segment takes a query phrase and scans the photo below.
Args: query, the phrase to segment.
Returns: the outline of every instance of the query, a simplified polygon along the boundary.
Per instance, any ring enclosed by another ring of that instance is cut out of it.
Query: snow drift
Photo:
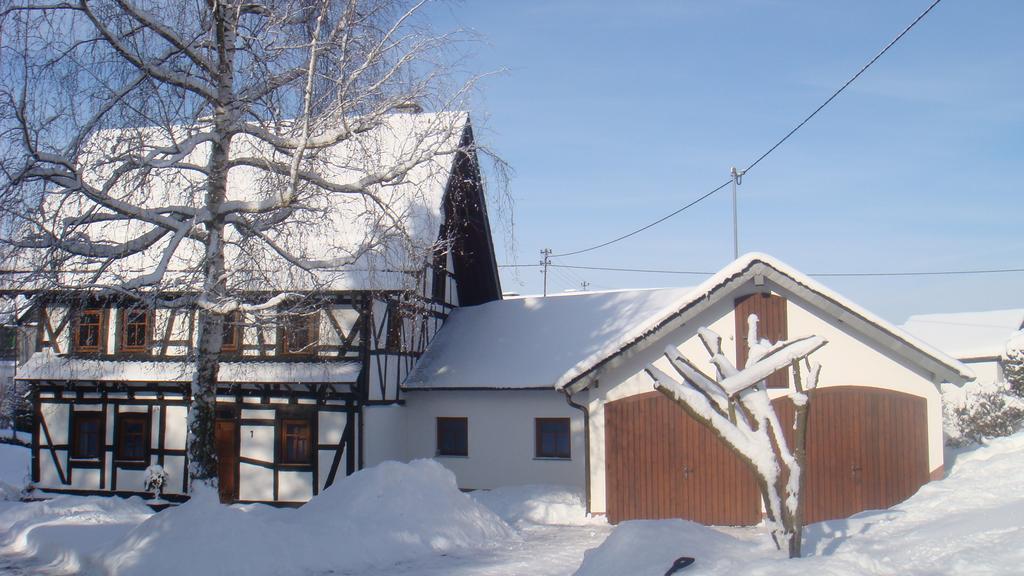
[[[524,485],[501,487],[490,490],[473,492],[471,497],[493,511],[509,524],[519,527],[531,525],[547,525],[580,526],[606,523],[604,518],[588,517],[582,493],[578,489],[568,486],[546,485]]]
[[[266,574],[283,575],[351,571],[403,562],[429,555],[494,546],[518,537],[498,516],[459,491],[453,474],[432,460],[419,460],[408,464],[386,462],[343,479],[299,509],[277,509],[261,505],[221,506],[213,493],[199,493],[182,506],[155,515],[126,535],[124,539],[96,557],[105,572],[118,575],[203,574]]]

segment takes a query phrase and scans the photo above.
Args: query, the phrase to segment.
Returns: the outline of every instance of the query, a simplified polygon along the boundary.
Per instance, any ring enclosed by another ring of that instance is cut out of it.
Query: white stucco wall
[[[364,437],[363,443],[364,455],[364,463],[367,468],[388,460],[407,461],[406,418],[410,411],[407,407],[395,405],[364,406],[363,413],[364,421],[363,425]]]
[[[487,489],[507,485],[538,484],[557,484],[581,487],[585,485],[583,416],[581,411],[568,405],[563,394],[552,390],[482,390],[478,391],[423,391],[406,393],[407,458],[433,458],[455,473],[460,489]],[[535,419],[544,417],[566,417],[570,419],[571,459],[535,459]],[[436,421],[438,417],[468,417],[468,457],[436,456]]]
[[[927,374],[890,354],[857,335],[840,322],[816,311],[785,291],[774,290],[787,299],[787,321],[789,338],[814,334],[824,337],[830,342],[811,357],[822,364],[819,387],[851,385],[885,388],[922,397],[927,401],[929,470],[941,469],[943,462],[943,443],[940,393]],[[591,444],[591,512],[605,513],[606,497],[604,448],[605,444],[603,404],[607,402],[653,390],[652,382],[642,369],[652,361],[669,374],[674,374],[662,354],[666,346],[673,345],[709,375],[714,376],[716,371],[696,333],[701,326],[708,326],[723,338],[723,353],[735,360],[736,339],[733,300],[759,290],[749,285],[704,311],[681,327],[665,335],[645,349],[633,354],[622,364],[596,374],[598,386],[579,394],[577,401],[586,401],[590,412]],[[784,390],[772,391],[773,397],[783,394]]]

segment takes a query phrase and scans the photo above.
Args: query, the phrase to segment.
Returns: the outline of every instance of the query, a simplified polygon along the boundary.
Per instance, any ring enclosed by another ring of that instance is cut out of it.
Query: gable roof
[[[904,330],[929,343],[960,360],[998,358],[1003,354],[1007,343],[1014,334],[1024,328],[1024,308],[973,312],[924,314],[913,315],[901,326]]]
[[[933,374],[933,381],[965,382],[975,377],[968,367],[853,303],[773,257],[763,254],[745,254],[694,288],[627,291],[508,300],[454,311],[404,385],[410,389],[465,388],[579,388],[588,385],[587,376],[603,367],[624,361],[632,353],[651,343],[658,334],[680,326],[758,275],[793,293],[896,355],[918,365]]]
[[[265,233],[276,244],[306,260],[350,258],[350,264],[309,274],[280,256],[263,242],[247,242],[228,226],[226,257],[233,289],[260,291],[268,288],[300,290],[316,287],[333,290],[397,290],[415,287],[410,271],[421,271],[436,245],[445,210],[444,204],[457,158],[469,154],[473,139],[467,112],[461,112],[387,114],[379,124],[311,157],[310,165],[325,181],[342,185],[354,184],[370,173],[377,173],[397,164],[413,165],[402,179],[372,186],[373,200],[359,194],[332,193],[325,197],[301,202],[294,219],[277,224]],[[184,169],[173,167],[141,173],[114,192],[148,207],[172,205],[202,209],[206,181]],[[102,159],[107,148],[142,155],[162,143],[202,137],[201,130],[181,128],[164,129],[136,128],[99,131],[81,155],[83,170],[96,181],[113,168]],[[96,261],[81,257],[66,259],[54,274],[57,286],[113,286],[158,267],[163,249],[170,241],[170,234],[146,251],[116,262],[95,279]],[[228,176],[228,201],[254,201],[271,197],[287,185],[287,178],[244,164],[233,167]],[[168,267],[167,283],[186,290],[200,285],[194,273],[204,256],[201,242],[185,238]],[[93,239],[122,242],[155,227],[140,220],[108,220],[81,225]],[[62,194],[58,191],[49,193],[49,221],[60,230],[66,216],[75,217],[98,209],[96,205],[82,196]],[[233,142],[232,157],[269,157],[287,165],[291,157],[272,150],[249,135],[238,134]],[[17,270],[40,270],[49,260],[45,250],[21,250],[13,255]],[[183,161],[201,161],[210,143],[202,143]],[[370,236],[382,240],[367,251],[362,241]],[[28,287],[47,288],[41,281]]]

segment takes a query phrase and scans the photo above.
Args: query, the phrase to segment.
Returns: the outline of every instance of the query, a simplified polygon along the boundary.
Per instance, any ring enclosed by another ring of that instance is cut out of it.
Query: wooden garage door
[[[751,473],[720,440],[658,391],[608,403],[605,407],[607,511],[611,523],[632,519],[683,518],[714,525],[747,525],[760,521],[761,501]],[[805,492],[805,519],[807,523],[848,516],[864,510],[886,508],[907,499],[929,480],[926,401],[919,397],[878,388],[846,386],[824,388],[814,392],[808,434],[808,459]],[[792,446],[793,407],[789,399],[777,399],[774,404]]]
[[[634,519],[683,518],[712,525],[750,525],[760,521],[760,498],[752,475],[736,456],[709,430],[690,417],[678,406],[658,391],[611,402],[605,405],[605,435],[607,514],[611,523]]]
[[[929,480],[926,401],[922,398],[889,390],[866,387],[843,386],[823,388],[813,392],[808,433],[808,460],[805,490],[805,518],[807,523],[846,517],[864,510],[887,508],[908,498]],[[792,437],[793,405],[788,399],[777,399],[774,404],[791,443]]]

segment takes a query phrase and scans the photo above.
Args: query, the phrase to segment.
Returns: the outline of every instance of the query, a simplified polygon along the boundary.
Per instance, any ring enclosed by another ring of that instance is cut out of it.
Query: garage
[[[740,461],[714,434],[657,391],[612,401],[605,405],[605,440],[608,519],[613,523],[633,519],[682,518],[713,525],[751,525],[761,519],[761,502],[753,476]],[[891,390],[859,386],[839,386],[819,389],[813,393],[808,433],[808,465],[805,492],[805,516],[807,523],[836,518],[843,518],[863,510],[885,508],[903,501],[929,480],[926,399]],[[792,403],[782,397],[774,402],[785,430],[791,431],[793,415]]]

